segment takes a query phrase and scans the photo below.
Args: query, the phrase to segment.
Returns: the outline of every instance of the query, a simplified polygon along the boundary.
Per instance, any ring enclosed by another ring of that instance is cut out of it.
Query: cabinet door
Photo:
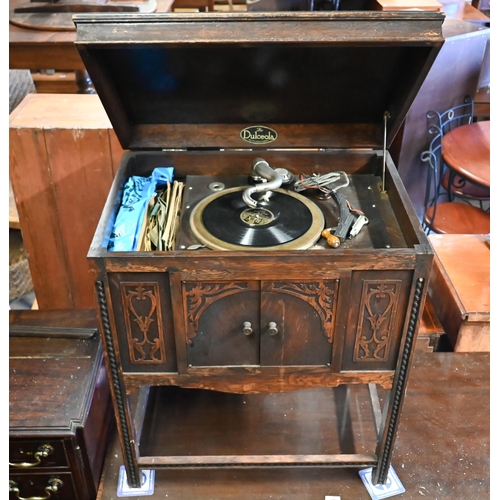
[[[192,367],[201,366],[227,366],[258,365],[260,361],[259,356],[259,327],[260,287],[258,282],[254,281],[224,282],[191,282],[183,281],[184,315],[187,328],[187,355],[188,365]]]
[[[331,364],[334,321],[338,281],[317,280],[313,281],[287,282],[283,281],[276,282],[270,281],[262,282],[261,289],[261,366],[272,365],[276,366],[289,365],[326,365]]]

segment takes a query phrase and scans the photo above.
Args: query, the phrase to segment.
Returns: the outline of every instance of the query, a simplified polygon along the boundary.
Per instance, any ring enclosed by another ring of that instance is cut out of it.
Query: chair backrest
[[[459,106],[460,113],[456,113],[454,108],[447,114],[440,114],[440,121],[431,124],[428,128],[430,139],[429,148],[420,154],[421,160],[428,164],[423,214],[421,224],[427,234],[432,231],[438,233],[454,233],[459,234],[472,233],[476,234],[489,233],[489,213],[469,203],[452,202],[453,198],[450,193],[450,180],[447,185],[443,180],[445,172],[448,168],[442,156],[442,142],[449,120],[454,127],[462,119],[469,119],[461,112],[465,107]]]
[[[437,205],[442,196],[447,196],[447,192],[442,188],[441,179],[443,174],[444,164],[441,153],[442,135],[439,128],[433,125],[429,129],[429,133],[434,135],[427,150],[421,153],[421,161],[428,163],[426,186],[424,204],[424,210],[422,220],[422,225],[426,230],[427,234],[431,229],[432,223],[434,219]],[[425,224],[426,213],[430,219],[430,224]]]
[[[427,112],[428,123],[439,128],[442,135],[444,135],[458,126],[469,124],[473,122],[474,112],[474,102],[470,96],[466,96],[464,99],[464,103],[448,109],[441,113],[435,110],[431,110]]]

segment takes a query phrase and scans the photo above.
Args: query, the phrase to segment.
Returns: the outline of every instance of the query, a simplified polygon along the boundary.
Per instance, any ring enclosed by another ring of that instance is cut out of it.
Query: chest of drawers
[[[11,500],[22,498],[54,498],[62,500],[93,500],[96,496],[112,419],[108,380],[103,362],[103,354],[96,326],[95,311],[11,311],[9,359],[9,488]]]

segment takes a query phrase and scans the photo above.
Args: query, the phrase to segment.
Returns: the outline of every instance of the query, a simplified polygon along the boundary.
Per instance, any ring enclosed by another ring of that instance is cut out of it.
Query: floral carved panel
[[[197,336],[198,326],[200,318],[205,310],[210,306],[219,300],[225,297],[253,289],[257,284],[253,282],[253,286],[246,282],[209,283],[199,282],[194,283],[184,283],[184,295],[187,324],[188,328],[186,341],[187,345],[192,343],[192,339]]]
[[[160,364],[165,363],[165,350],[162,318],[160,304],[160,293],[158,283],[130,283],[122,282],[121,287],[122,302],[125,315],[125,322],[131,363],[138,364]]]
[[[359,313],[354,354],[354,362],[386,362],[389,356],[391,339],[400,296],[401,284],[400,280],[381,281],[364,280],[361,298],[361,305]]]
[[[333,340],[334,316],[335,307],[334,306],[338,281],[318,281],[316,282],[266,282],[262,290],[270,292],[276,292],[288,294],[303,300],[315,309],[321,321],[323,334],[327,337],[330,344]]]

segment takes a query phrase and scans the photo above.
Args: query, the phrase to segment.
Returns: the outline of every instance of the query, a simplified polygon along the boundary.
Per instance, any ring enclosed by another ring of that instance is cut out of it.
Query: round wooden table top
[[[490,121],[480,121],[468,125],[464,125],[456,128],[444,135],[442,142],[442,153],[445,163],[459,174],[473,182],[482,186],[490,188]]]

